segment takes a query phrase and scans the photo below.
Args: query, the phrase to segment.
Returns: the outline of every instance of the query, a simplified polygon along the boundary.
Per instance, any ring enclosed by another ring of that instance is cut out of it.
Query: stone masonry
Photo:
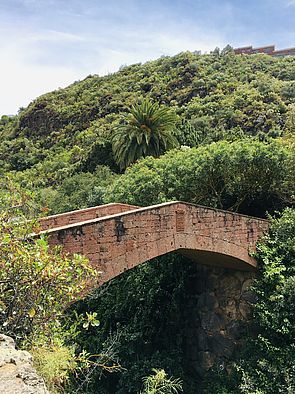
[[[79,222],[82,222],[102,217],[120,213],[139,208],[136,206],[126,204],[112,203],[103,205],[74,211],[73,211],[41,218],[40,223],[41,229],[44,230],[56,228]]]
[[[252,317],[251,308],[251,303],[255,301],[253,294],[249,289],[256,273],[248,271],[242,271],[198,265],[193,275],[189,278],[191,294],[187,294],[188,302],[186,308],[184,345],[185,357],[192,372],[192,375],[201,381],[203,376],[213,365],[217,366],[220,370],[228,369],[234,352],[238,353],[243,343],[242,339],[244,335],[251,326],[249,323]]]
[[[184,348],[190,369],[196,378],[201,380],[208,369],[217,364],[221,369],[228,368],[233,352],[238,350],[242,343],[241,338],[251,317],[251,309],[250,304],[253,300],[249,287],[255,274],[256,263],[251,254],[255,249],[256,242],[268,229],[268,221],[221,210],[179,202],[171,202],[144,208],[122,204],[111,204],[44,218],[41,222],[42,232],[48,233],[50,246],[61,245],[67,253],[80,253],[88,257],[93,266],[101,272],[98,283],[94,283],[93,286],[102,284],[128,270],[155,257],[176,251],[197,262],[195,274],[190,278],[192,293],[190,299],[191,304],[186,306],[188,313],[185,323]]]
[[[232,268],[240,270],[253,270],[256,266],[255,259],[248,254],[255,250],[256,242],[268,228],[268,221],[234,213],[181,202],[171,202],[143,208],[120,204],[116,204],[92,208],[87,211],[95,214],[91,219],[85,220],[85,210],[78,211],[68,214],[54,216],[55,223],[52,229],[52,217],[46,218],[41,222],[45,232],[49,235],[50,246],[61,245],[66,252],[84,254],[96,269],[101,272],[99,285],[136,266],[155,257],[174,251],[178,251],[198,263],[225,268]],[[64,217],[67,223],[69,217],[76,222],[63,225]],[[110,213],[110,208],[114,211],[121,213]],[[99,217],[99,212],[107,216]]]

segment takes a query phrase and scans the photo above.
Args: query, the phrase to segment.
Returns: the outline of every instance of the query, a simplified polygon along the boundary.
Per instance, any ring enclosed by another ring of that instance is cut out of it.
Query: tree
[[[254,304],[254,317],[259,330],[259,335],[254,341],[250,342],[247,360],[242,369],[244,379],[252,389],[260,390],[264,393],[293,393],[295,389],[295,369],[294,365],[295,353],[295,319],[294,315],[295,301],[295,209],[288,208],[277,218],[272,218],[269,234],[257,246],[257,253],[256,257],[259,265],[260,277],[254,284],[253,289],[258,301]]]
[[[112,184],[106,194],[106,201],[111,202],[118,201],[138,205],[150,205],[173,200],[180,200],[192,203],[206,205],[217,208],[231,210],[256,216],[265,216],[266,211],[272,212],[294,202],[294,176],[291,146],[273,141],[267,144],[249,139],[231,142],[221,141],[196,148],[185,148],[169,151],[159,159],[147,158],[141,160],[130,168]]]
[[[59,247],[50,248],[45,237],[36,237],[32,235],[39,230],[38,220],[34,219],[36,215],[36,207],[30,194],[22,190],[6,177],[4,185],[0,183],[0,320],[1,332],[11,336],[15,339],[18,346],[30,351],[34,359],[34,364],[39,373],[43,377],[50,392],[72,392],[72,373],[76,378],[80,388],[84,385],[94,370],[113,372],[118,372],[121,368],[116,355],[113,351],[114,344],[109,342],[95,355],[86,352],[76,346],[75,338],[82,330],[86,331],[91,327],[97,327],[100,323],[96,318],[96,313],[91,311],[78,315],[70,323],[67,314],[68,307],[82,297],[89,289],[90,283],[97,283],[97,274],[87,259],[79,255],[71,256],[62,252]]]
[[[227,45],[222,49],[221,54],[222,55],[232,54],[234,53],[233,48],[232,46],[228,44],[229,45]]]
[[[144,100],[139,104],[134,105],[130,110],[123,118],[123,123],[117,127],[112,137],[112,147],[115,158],[121,169],[124,169],[137,160],[142,157],[151,156],[158,157],[168,149],[177,146],[178,142],[171,132],[175,126],[176,120],[176,115],[167,108],[159,105],[148,100]]]

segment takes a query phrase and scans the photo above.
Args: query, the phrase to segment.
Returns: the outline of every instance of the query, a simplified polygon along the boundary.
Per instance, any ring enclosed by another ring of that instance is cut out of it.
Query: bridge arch
[[[250,255],[255,249],[256,242],[268,228],[268,222],[265,220],[216,209],[180,202],[170,202],[143,208],[121,204],[114,204],[92,208],[87,211],[88,219],[84,220],[85,210],[64,214],[63,218],[71,218],[70,223],[63,225],[60,215],[44,219],[41,223],[43,229],[42,233],[48,233],[50,245],[62,245],[63,249],[70,253],[80,253],[86,256],[97,270],[101,272],[99,285],[138,265],[156,257],[175,251],[179,252],[198,263],[240,270],[253,270],[257,266],[254,258]],[[99,217],[98,211],[106,216]]]

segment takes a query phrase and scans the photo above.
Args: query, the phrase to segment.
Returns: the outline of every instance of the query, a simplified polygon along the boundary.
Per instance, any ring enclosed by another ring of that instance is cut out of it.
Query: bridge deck
[[[268,221],[245,215],[177,201],[174,201],[142,208],[123,204],[115,204],[91,208],[88,212],[92,215],[90,219],[85,214],[85,210],[77,211],[66,214],[53,216],[53,228],[49,227],[51,217],[48,222],[44,219],[45,226],[40,233],[48,233],[50,245],[62,245],[66,252],[84,254],[99,271],[103,272],[100,279],[100,284],[135,266],[153,258],[173,251],[177,251],[202,264],[247,270],[255,269],[256,263],[251,254],[255,249],[256,242],[268,229]]]
[[[133,205],[117,203],[112,203],[85,209],[67,212],[66,213],[58,214],[41,218],[41,226],[42,230],[38,234],[46,233],[50,233],[54,232],[82,226],[91,223],[96,223],[102,221],[109,220],[118,217],[122,217],[130,215],[136,212],[143,212],[148,211],[154,208],[159,208],[174,205],[181,203],[186,205],[208,210],[214,212],[222,212],[225,214],[229,214],[268,224],[268,220],[252,216],[234,212],[210,207],[205,206],[198,204],[194,204],[181,201],[172,201],[168,202],[162,203],[146,207],[141,207]],[[59,218],[63,218],[66,217],[66,220],[59,221]],[[62,221],[66,222],[63,225]],[[51,226],[51,220],[53,221]]]

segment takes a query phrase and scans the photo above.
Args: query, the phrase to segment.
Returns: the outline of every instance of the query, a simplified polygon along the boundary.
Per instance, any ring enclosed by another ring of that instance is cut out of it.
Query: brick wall
[[[51,229],[65,226],[70,224],[77,223],[98,218],[119,213],[128,211],[139,208],[137,206],[125,204],[117,203],[112,203],[108,204],[84,209],[63,213],[42,218],[40,221],[41,230]]]
[[[232,268],[240,270],[253,270],[256,265],[255,260],[248,253],[254,251],[256,242],[268,228],[268,222],[264,220],[220,210],[179,202],[172,202],[149,207],[136,209],[126,212],[66,225],[58,228],[48,230],[50,245],[63,245],[64,250],[70,253],[80,253],[88,257],[92,264],[101,272],[100,283],[103,283],[131,268],[155,257],[177,250],[199,263],[219,267]],[[71,214],[76,218],[81,218],[81,210]]]
[[[172,202],[144,208],[137,208],[133,206],[118,205],[96,207],[89,210],[83,210],[64,215],[56,215],[54,224],[61,224],[65,217],[70,220],[88,219],[77,223],[68,224],[62,227],[48,229],[49,243],[53,245],[62,245],[67,252],[84,254],[101,273],[98,283],[89,284],[91,289],[144,262],[153,258],[176,250],[197,262],[195,272],[188,280],[192,283],[189,287],[192,294],[186,307],[188,311],[184,324],[184,351],[190,367],[196,378],[201,380],[206,372],[216,363],[220,369],[227,369],[233,353],[243,346],[242,335],[249,329],[248,324],[251,319],[251,304],[254,295],[248,290],[255,275],[255,260],[248,254],[254,251],[257,240],[268,230],[268,221],[220,210],[178,202]],[[94,218],[105,213],[110,216]],[[90,212],[92,217],[88,220]],[[130,210],[124,212],[125,208]]]
[[[237,54],[255,54],[262,53],[267,54],[273,56],[282,56],[295,55],[295,47],[291,48],[283,49],[279,50],[275,50],[275,45],[271,45],[269,46],[254,48],[251,46],[244,47],[238,48],[234,48],[234,53]]]

